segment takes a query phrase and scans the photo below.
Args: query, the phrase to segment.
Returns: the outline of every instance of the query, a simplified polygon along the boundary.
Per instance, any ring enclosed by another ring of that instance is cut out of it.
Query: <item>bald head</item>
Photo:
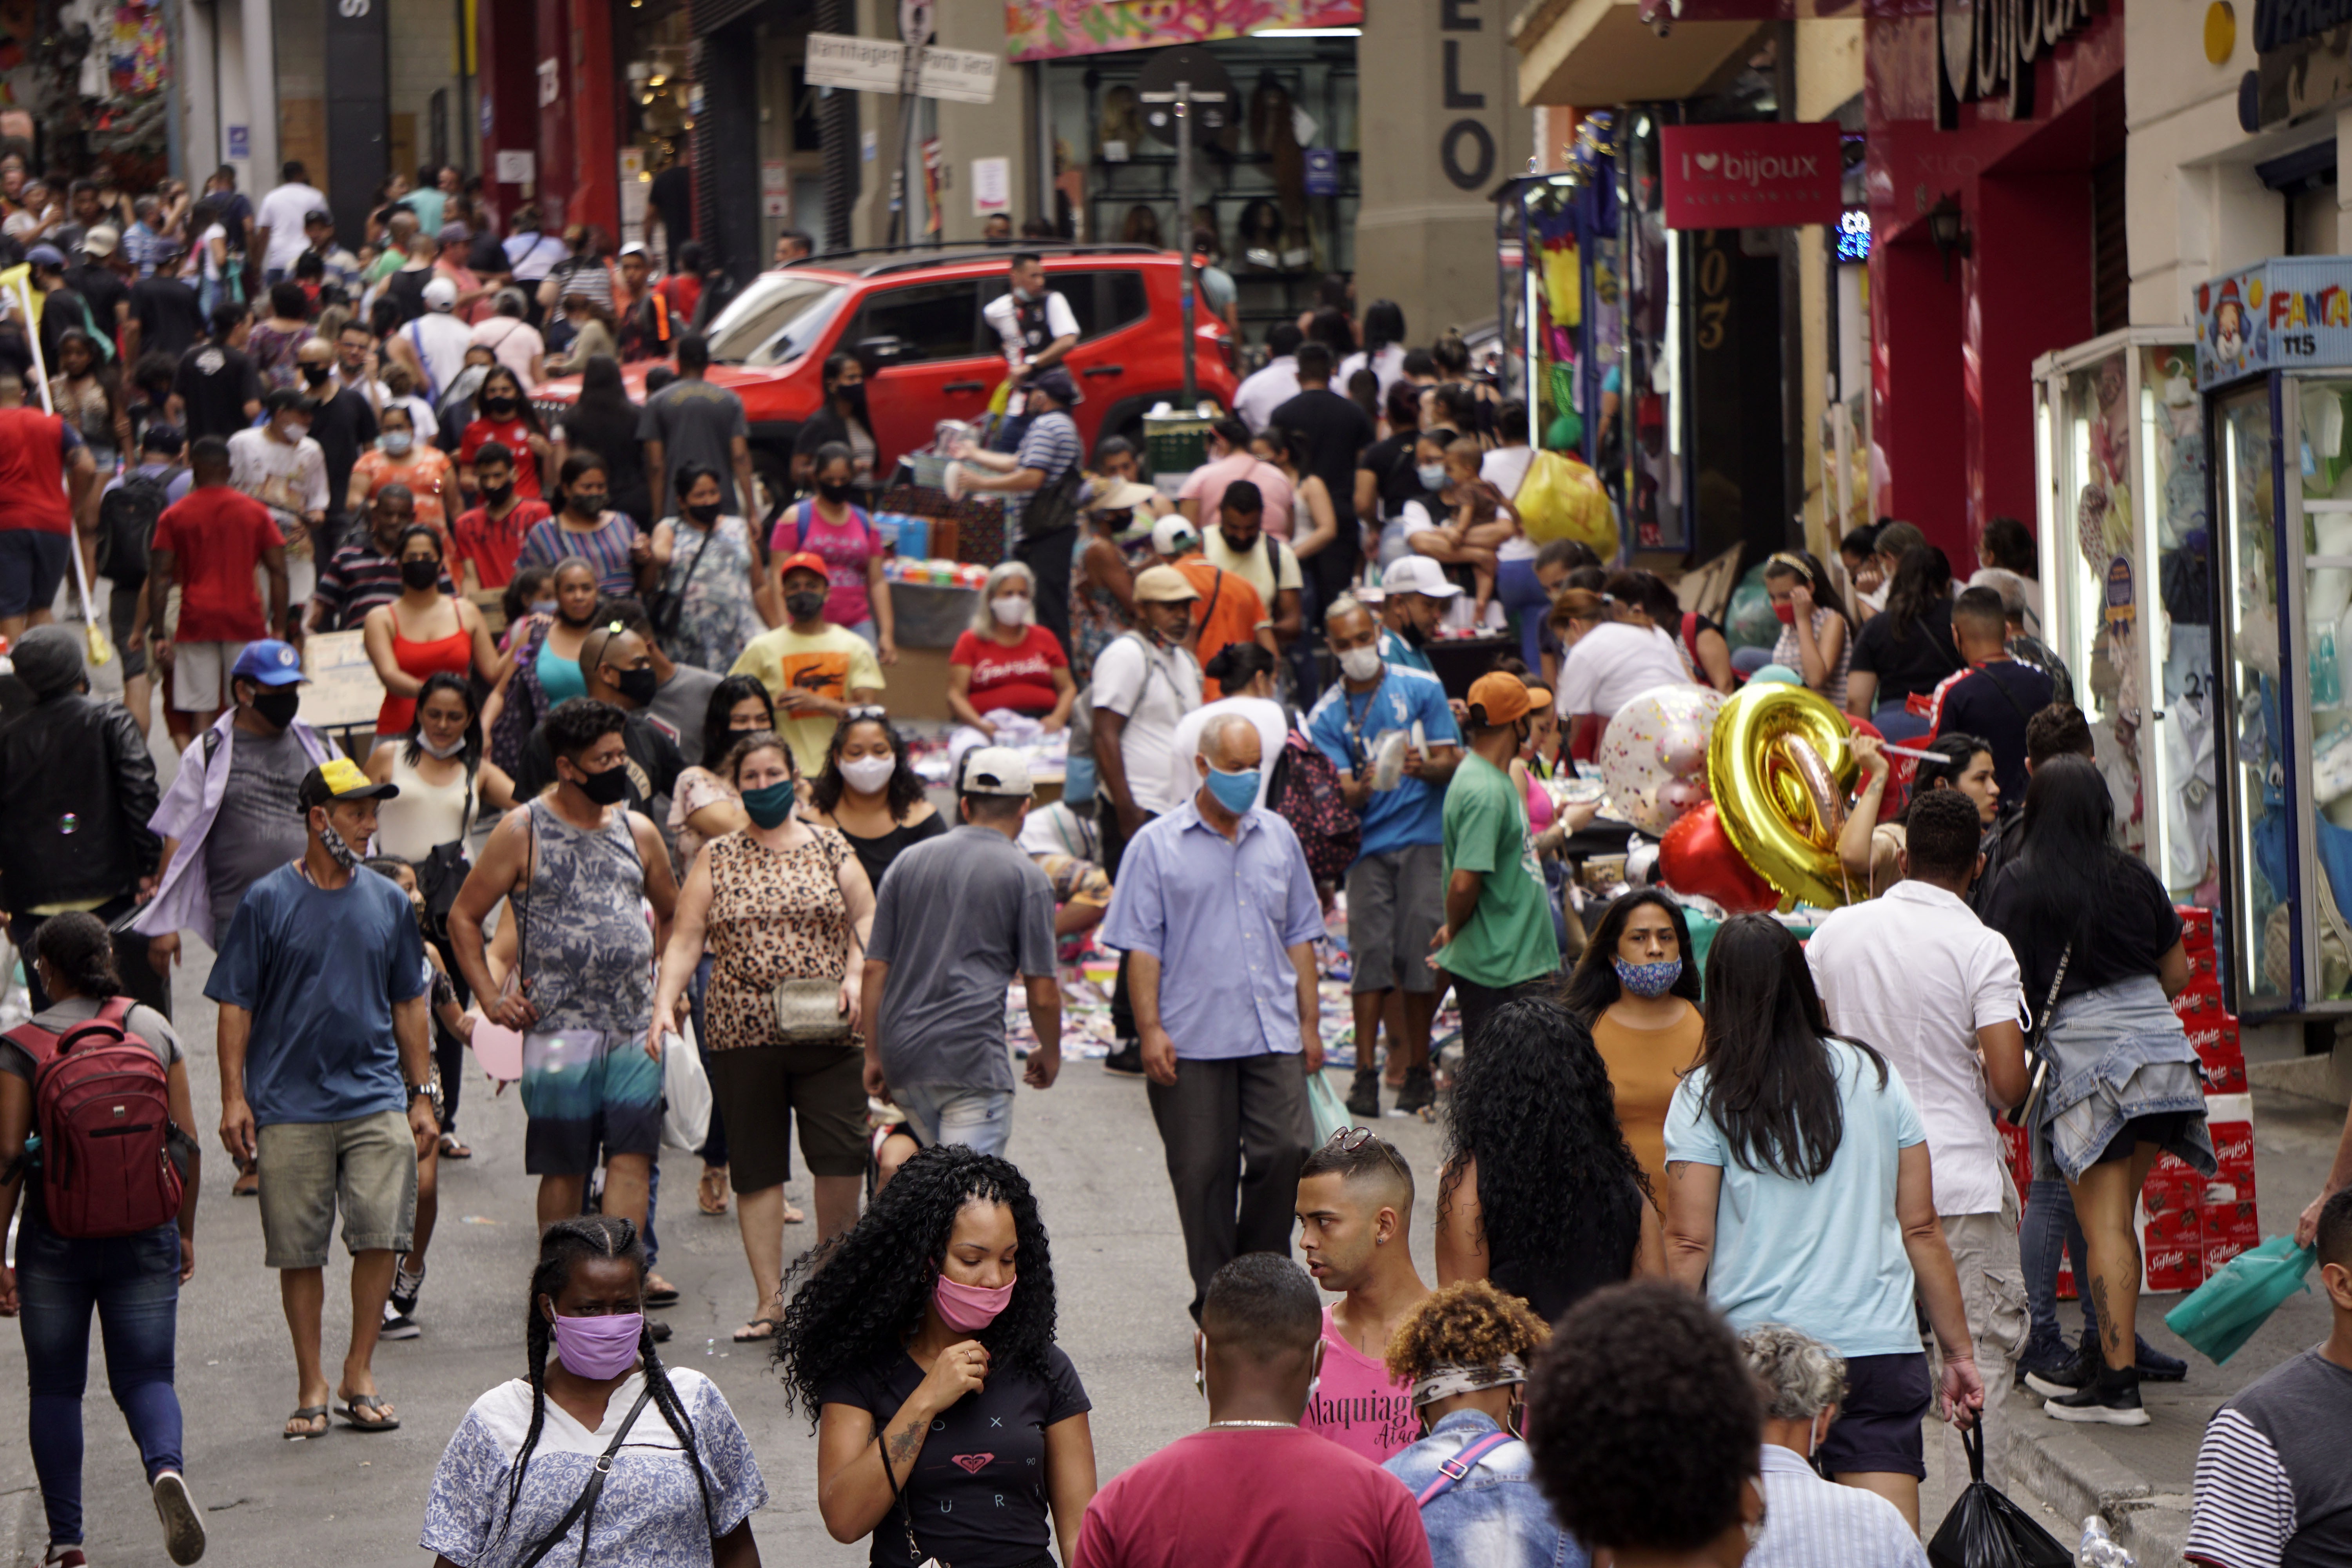
[[[1213,766],[1226,772],[1239,772],[1259,767],[1263,760],[1263,742],[1254,721],[1238,713],[1227,713],[1213,719],[1201,731],[1199,754]]]

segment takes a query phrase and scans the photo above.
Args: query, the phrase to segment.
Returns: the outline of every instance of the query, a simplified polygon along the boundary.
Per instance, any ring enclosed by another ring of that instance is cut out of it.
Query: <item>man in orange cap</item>
[[[1444,808],[1444,924],[1432,942],[1433,958],[1451,977],[1460,1009],[1465,1049],[1475,1048],[1486,1019],[1500,1004],[1552,982],[1561,958],[1546,887],[1532,846],[1524,801],[1507,769],[1525,742],[1536,709],[1552,702],[1552,692],[1506,672],[1492,672],[1475,681],[1468,693],[1465,725],[1468,746],[1448,785]]]
[[[739,657],[729,673],[755,676],[765,685],[777,707],[777,730],[790,744],[800,773],[811,777],[820,771],[837,721],[851,706],[879,703],[886,682],[871,646],[851,630],[827,622],[823,616],[831,584],[828,563],[815,552],[803,551],[783,557],[775,563],[788,623],[752,640]]]

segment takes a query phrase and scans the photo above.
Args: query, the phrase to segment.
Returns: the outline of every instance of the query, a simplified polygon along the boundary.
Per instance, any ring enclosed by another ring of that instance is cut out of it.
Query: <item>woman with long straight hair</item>
[[[1437,1201],[1435,1255],[1440,1285],[1481,1278],[1526,1300],[1547,1321],[1556,1321],[1586,1294],[1603,1286],[1664,1272],[1661,1224],[1646,1177],[1617,1123],[1609,1078],[1585,1026],[1554,1002],[1525,997],[1497,1007],[1460,1070],[1445,1110],[1446,1147]]]
[[[1985,1399],[1955,1266],[1936,1214],[1924,1125],[1899,1077],[1873,1047],[1832,1036],[1801,945],[1782,925],[1762,915],[1730,920],[1717,934],[1706,962],[1704,1058],[1677,1089],[1666,1123],[1668,1267],[1675,1280],[1705,1295],[1739,1331],[1768,1321],[1801,1328],[1846,1357],[1850,1384],[1843,1415],[1818,1452],[1833,1479],[1887,1497],[1916,1529],[1925,1447],[1920,1428],[1934,1392],[1914,1304],[1922,1302],[1942,1352],[1941,1395],[1946,1416],[1964,1426]]]
[[[751,1445],[716,1384],[697,1370],[664,1367],[643,1314],[647,1266],[638,1229],[624,1216],[594,1215],[560,1220],[544,1232],[526,1307],[527,1378],[511,1379],[478,1397],[444,1451],[434,1478],[419,1546],[436,1554],[436,1568],[547,1562],[656,1563],[713,1568],[758,1568],[761,1559],[750,1521],[769,1497]],[[576,1506],[590,1487],[591,1507]]]
[[[1612,1088],[1616,1118],[1655,1195],[1665,1190],[1664,1132],[1667,1111],[1682,1076],[1700,1057],[1703,1033],[1699,977],[1686,920],[1680,905],[1658,889],[1642,889],[1615,900],[1602,916],[1563,987],[1562,1005],[1589,1029]]]
[[[1999,870],[1984,901],[1984,921],[2009,940],[2019,960],[2027,1003],[2038,1012],[2057,994],[2042,1047],[2049,1062],[2045,1086],[2031,1114],[2036,1186],[2053,1173],[2063,1178],[2088,1248],[2090,1297],[2098,1309],[2099,1341],[2084,1340],[2071,1368],[2033,1374],[2038,1392],[2058,1387],[2044,1413],[2063,1420],[2137,1426],[2148,1421],[2138,1393],[2135,1321],[2142,1273],[2133,1227],[2133,1205],[2158,1152],[2171,1152],[2208,1177],[2216,1168],[2195,1052],[2169,1004],[2189,979],[2179,913],[2154,871],[2114,843],[2115,809],[2105,777],[2088,758],[2063,754],[2037,766],[2026,794],[2021,852]]]

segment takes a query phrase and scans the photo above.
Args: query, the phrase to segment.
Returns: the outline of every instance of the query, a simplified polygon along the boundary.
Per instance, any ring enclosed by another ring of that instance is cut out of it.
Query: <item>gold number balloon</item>
[[[1851,730],[1844,716],[1820,694],[1801,686],[1751,683],[1726,700],[1711,737],[1707,760],[1710,786],[1725,832],[1747,862],[1784,896],[1826,909],[1847,902],[1847,887],[1835,846],[1844,822],[1846,792],[1859,769],[1850,755]]]

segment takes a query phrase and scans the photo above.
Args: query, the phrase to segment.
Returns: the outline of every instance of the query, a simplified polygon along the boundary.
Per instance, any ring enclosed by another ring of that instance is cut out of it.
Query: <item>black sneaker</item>
[[[420,1336],[421,1328],[410,1313],[414,1304],[410,1302],[410,1309],[404,1309],[395,1301],[389,1300],[385,1303],[383,1319],[379,1329],[379,1339],[383,1341],[401,1341],[415,1339]]]
[[[2050,1399],[2065,1397],[2090,1386],[2095,1381],[2103,1363],[2103,1358],[2095,1339],[2086,1333],[2073,1357],[2063,1364],[2044,1370],[2028,1371],[2023,1380],[2028,1387]]]
[[[2149,1345],[2145,1339],[2136,1337],[2136,1369],[2142,1383],[2173,1383],[2184,1381],[2189,1366],[2185,1361],[2161,1352]]]
[[[1376,1068],[1359,1068],[1354,1074],[1350,1090],[1345,1101],[1345,1107],[1350,1115],[1361,1120],[1377,1120],[1381,1114],[1380,1097],[1380,1075]]]
[[[2061,1420],[2076,1423],[2138,1426],[2148,1425],[2149,1419],[2142,1405],[2137,1369],[2109,1369],[2102,1367],[2091,1384],[2065,1395],[2046,1400],[2043,1406],[2045,1414]]]
[[[1105,1071],[1116,1076],[1140,1078],[1145,1076],[1139,1041],[1131,1039],[1122,1043],[1103,1059],[1102,1066]]]
[[[1413,1115],[1425,1111],[1433,1105],[1435,1096],[1431,1070],[1426,1066],[1408,1068],[1402,1089],[1398,1092],[1394,1103],[1394,1114]]]

